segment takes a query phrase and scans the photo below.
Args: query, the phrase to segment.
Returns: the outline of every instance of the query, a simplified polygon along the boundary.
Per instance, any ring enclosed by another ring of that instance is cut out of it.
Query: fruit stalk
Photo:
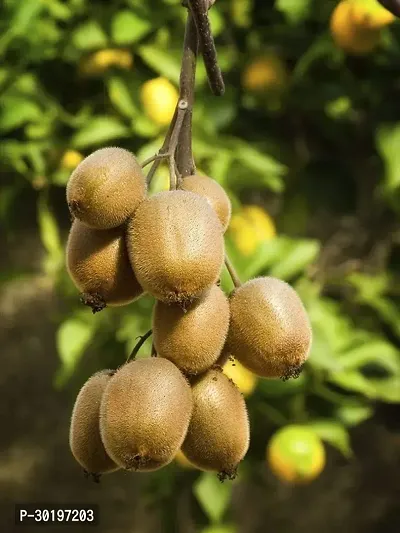
[[[182,176],[193,175],[196,171],[192,150],[192,115],[194,100],[194,92],[196,68],[198,48],[198,36],[196,26],[191,11],[188,9],[188,16],[186,25],[180,79],[180,100],[186,100],[188,104],[179,137],[179,140],[176,152],[176,161],[178,170]]]
[[[237,288],[241,286],[241,281],[233,265],[233,264],[227,254],[225,252],[225,264],[228,271],[230,275],[234,285]]]
[[[149,331],[142,336],[139,337],[139,340],[128,357],[126,361],[127,364],[130,360],[131,360],[135,359],[140,349],[146,341],[152,334],[152,329],[149,330]]]

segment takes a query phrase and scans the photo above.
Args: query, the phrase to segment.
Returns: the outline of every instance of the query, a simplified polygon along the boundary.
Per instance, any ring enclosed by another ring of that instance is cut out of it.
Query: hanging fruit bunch
[[[179,99],[164,143],[158,154],[140,164],[132,153],[122,148],[110,147],[99,149],[80,162],[70,177],[67,187],[67,200],[73,221],[67,245],[67,269],[84,302],[96,313],[107,307],[129,304],[147,293],[155,298],[152,329],[141,339],[126,363],[117,369],[98,372],[85,383],[75,402],[70,426],[70,445],[73,455],[87,473],[97,480],[101,474],[121,469],[132,471],[154,471],[168,464],[181,452],[197,468],[216,472],[221,480],[234,478],[239,464],[248,450],[250,435],[249,420],[244,396],[226,372],[227,360],[234,358],[246,369],[258,377],[284,380],[298,376],[308,356],[311,342],[311,327],[305,310],[295,290],[279,279],[263,276],[242,284],[224,251],[224,237],[231,215],[230,200],[222,187],[210,177],[197,175],[191,148],[191,121],[197,48],[199,40],[214,95],[223,95],[224,88],[210,31],[204,27],[208,20],[199,7],[202,2],[188,2],[189,13],[186,32]],[[148,195],[148,186],[163,159],[168,161],[170,173],[170,190]],[[225,263],[236,288],[229,296],[222,292],[219,281]],[[153,352],[149,358],[134,359],[142,343],[153,334]],[[146,177],[142,169],[151,163],[152,167]]]

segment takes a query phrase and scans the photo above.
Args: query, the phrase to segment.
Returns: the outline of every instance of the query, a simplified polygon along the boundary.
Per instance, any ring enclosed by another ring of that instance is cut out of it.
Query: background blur
[[[234,379],[247,396],[252,425],[251,448],[235,482],[221,484],[214,476],[174,463],[154,474],[114,473],[97,485],[84,479],[68,448],[69,416],[79,387],[98,368],[119,366],[150,322],[152,299],[146,298],[125,308],[109,309],[94,316],[80,305],[78,294],[65,273],[64,248],[70,222],[65,196],[66,179],[82,158],[101,146],[117,145],[131,149],[142,161],[159,149],[175,103],[186,12],[177,0],[2,0],[0,11],[0,334],[1,357],[0,390],[0,531],[13,532],[14,502],[99,502],[102,533],[263,533],[271,530],[277,533],[392,533],[400,531],[399,502],[400,480],[400,354],[400,22],[386,20],[369,0],[367,17],[346,15],[347,3],[334,0],[218,0],[210,15],[227,88],[224,98],[212,97],[200,60],[194,118],[194,152],[199,170],[218,180],[227,190],[235,207],[227,245],[242,280],[267,273],[289,281],[299,291],[312,320],[314,339],[310,360],[299,379],[289,382],[257,380],[236,366]],[[286,442],[281,458],[287,469],[276,478],[266,460],[266,447],[273,433],[289,424],[307,425],[323,442],[327,458],[315,467],[312,445],[308,451],[310,483],[299,485],[290,481],[290,471],[296,468],[296,443]],[[153,191],[167,187],[167,169],[162,167],[152,185]],[[233,288],[226,276],[222,282],[227,290]]]

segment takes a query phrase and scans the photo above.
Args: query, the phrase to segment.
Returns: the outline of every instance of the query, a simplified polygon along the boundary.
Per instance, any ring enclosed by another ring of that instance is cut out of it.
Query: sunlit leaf
[[[346,457],[350,457],[353,453],[351,447],[349,434],[343,424],[334,420],[317,419],[317,420],[312,421],[308,424],[322,440],[327,442],[336,448]]]
[[[98,144],[105,143],[118,138],[126,137],[129,133],[129,129],[121,122],[116,118],[109,116],[98,116],[93,118],[73,136],[71,142],[72,146],[81,149]]]
[[[214,522],[219,522],[222,518],[229,505],[232,491],[232,483],[221,483],[215,473],[203,473],[195,484],[193,491],[203,510],[209,519]]]

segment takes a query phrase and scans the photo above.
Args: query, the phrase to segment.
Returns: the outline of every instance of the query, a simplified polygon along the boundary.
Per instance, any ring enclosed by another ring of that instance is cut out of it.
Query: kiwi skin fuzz
[[[153,317],[153,342],[159,356],[167,358],[171,361],[186,374],[196,374],[204,372],[215,364],[225,343],[229,325],[229,302],[224,292],[215,284],[201,300],[192,304],[184,311],[178,304],[166,304],[157,300],[154,308]]]
[[[143,291],[137,280],[129,262],[124,235],[124,231],[121,227],[108,230],[97,230],[90,228],[76,219],[72,225],[67,244],[67,270],[76,287],[83,293],[82,301],[93,308],[93,312],[100,309],[102,304],[112,306],[124,305],[133,301],[142,295]]]
[[[124,149],[116,147],[108,147],[97,150],[83,160],[76,168],[70,177],[67,186],[67,201],[71,214],[92,228],[103,229],[115,228],[123,224],[134,211],[146,195],[147,187],[146,181],[140,165],[133,154]]]
[[[183,452],[190,462],[202,470],[218,472],[221,481],[227,478],[232,479],[236,476],[237,467],[246,454],[249,446],[250,434],[249,420],[245,402],[239,390],[231,380],[223,374],[221,368],[213,368],[206,373],[196,378],[192,385],[193,403],[193,412],[187,435],[182,447]]]
[[[72,414],[70,428],[69,439],[71,451],[75,459],[83,468],[87,474],[92,476],[96,482],[101,474],[114,471],[120,469],[107,454],[105,450],[100,436],[99,417],[101,398],[108,383],[113,373],[111,370],[103,370],[94,374],[82,387],[76,399]]]
[[[190,191],[200,195],[206,198],[216,213],[223,227],[223,231],[226,231],[230,221],[231,215],[231,203],[227,194],[221,185],[216,181],[210,177],[199,175],[192,175],[184,178],[181,183],[180,188],[186,191]]]
[[[222,228],[217,216],[207,201],[199,195],[191,192],[178,190],[174,191],[162,191],[148,198],[141,203],[127,226],[127,237],[128,251],[132,266],[142,287],[157,299],[167,303],[179,303],[184,306],[201,297],[219,278],[224,259],[224,245]]]
[[[227,343],[228,350],[246,367],[258,376],[266,378],[279,378],[286,379],[298,377],[309,353],[312,337],[312,331],[306,311],[299,297],[293,288],[284,281],[271,277],[262,277],[253,279],[234,290],[230,298],[231,320]]]
[[[119,466],[127,470],[140,471],[150,471],[159,469],[172,461],[180,448],[186,435],[193,407],[191,388],[186,379],[176,366],[166,359],[154,357],[131,361],[120,368],[109,382],[102,399],[100,414],[100,427],[102,439],[108,454]]]

